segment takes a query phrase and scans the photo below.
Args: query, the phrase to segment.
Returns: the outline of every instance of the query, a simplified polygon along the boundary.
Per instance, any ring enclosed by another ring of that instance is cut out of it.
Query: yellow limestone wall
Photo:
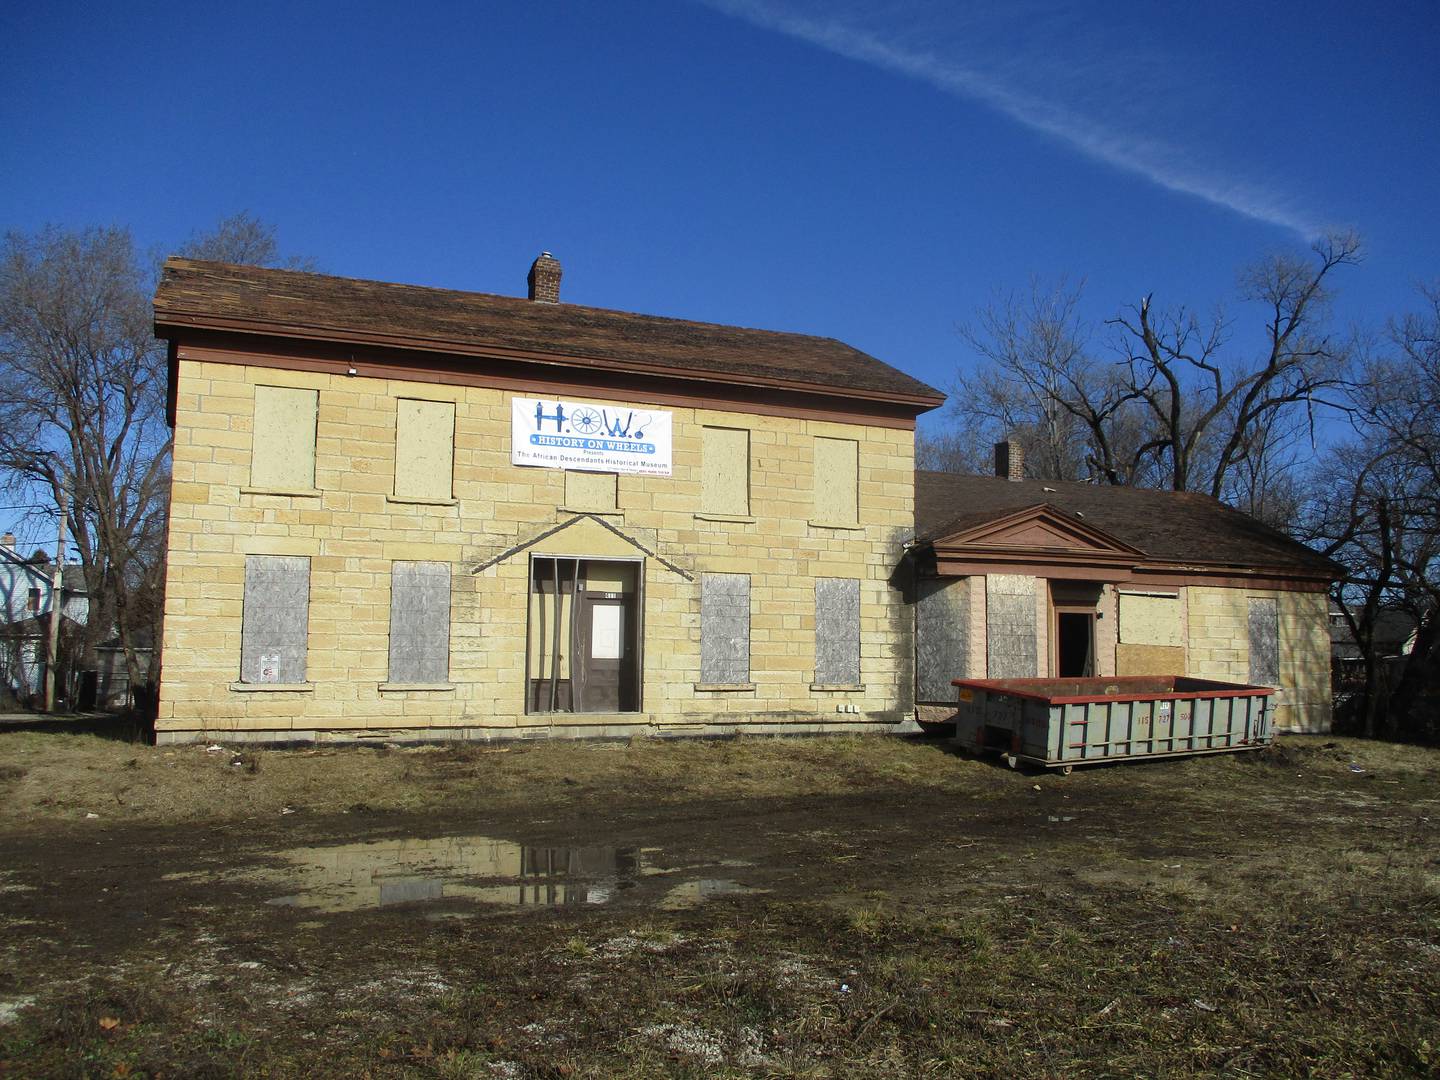
[[[1275,725],[1278,730],[1314,732],[1329,731],[1331,719],[1330,648],[1326,593],[1318,592],[1276,591],[1188,586],[1187,590],[1187,674],[1244,683],[1249,679],[1249,598],[1270,597],[1277,601],[1281,692],[1277,701]]]
[[[908,716],[913,684],[910,613],[889,581],[913,522],[913,431],[696,409],[674,409],[672,477],[619,476],[616,511],[603,519],[660,557],[645,557],[643,712],[636,714],[524,714],[528,555],[638,557],[641,551],[588,518],[475,575],[474,568],[568,520],[564,471],[510,465],[511,392],[181,360],[179,364],[159,737],[168,742],[220,735],[258,739],[620,734],[638,731],[822,730],[894,723]],[[306,692],[238,690],[246,554],[309,555],[311,571]],[[450,688],[381,691],[387,679],[390,571],[393,560],[443,561],[452,567]],[[314,494],[265,494],[250,488],[256,385],[318,390]],[[703,571],[751,574],[751,692],[700,692],[700,580]],[[815,577],[861,579],[861,690],[813,691]],[[453,498],[413,476],[402,485],[433,497],[395,496],[396,444],[401,399],[454,402]],[[704,425],[748,429],[751,461],[749,513],[730,521],[701,516],[701,432]],[[817,437],[858,443],[858,520],[845,529],[815,523],[853,514],[816,505],[813,472]]]

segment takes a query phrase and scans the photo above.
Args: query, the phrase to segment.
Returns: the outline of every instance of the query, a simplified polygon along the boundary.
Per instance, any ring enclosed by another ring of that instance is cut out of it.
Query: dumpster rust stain
[[[682,876],[713,867],[747,865],[737,859],[669,869],[658,863],[659,849],[600,845],[558,846],[534,845],[478,835],[472,836],[410,837],[299,847],[275,852],[268,865],[225,874],[283,891],[266,903],[330,914],[371,909],[425,905],[497,905],[521,908],[604,905],[648,878]],[[656,900],[648,889],[645,895],[664,909],[688,908],[717,897],[763,892],[735,880],[695,876],[674,885]]]

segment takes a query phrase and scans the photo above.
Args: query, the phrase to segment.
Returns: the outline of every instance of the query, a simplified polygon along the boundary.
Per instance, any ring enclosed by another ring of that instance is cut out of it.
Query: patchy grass
[[[1345,740],[1289,739],[1267,753],[1080,771],[1069,777],[1013,773],[930,744],[881,739],[564,745],[430,750],[259,751],[232,767],[228,755],[28,736],[3,743],[3,759],[25,772],[5,779],[0,884],[0,1073],[30,1076],[714,1077],[1064,1076],[1423,1076],[1440,1074],[1440,753]],[[469,833],[643,848],[653,870],[605,903],[522,910],[416,902],[327,915],[265,903],[271,895],[230,870],[269,866],[283,847]],[[765,890],[668,911],[657,901],[693,867]],[[124,796],[100,820],[82,817],[105,794]]]
[[[0,766],[0,826],[16,830],[95,813],[110,821],[158,824],[227,822],[277,814],[286,806],[311,813],[452,811],[545,801],[583,802],[602,791],[607,798],[641,796],[651,800],[680,802],[696,798],[799,796],[892,786],[931,787],[954,781],[944,758],[914,753],[905,741],[879,736],[817,740],[760,738],[719,741],[639,739],[626,742],[508,744],[504,745],[332,746],[297,749],[260,749],[218,746],[148,747],[94,736],[19,732],[4,735],[0,750],[7,764]]]

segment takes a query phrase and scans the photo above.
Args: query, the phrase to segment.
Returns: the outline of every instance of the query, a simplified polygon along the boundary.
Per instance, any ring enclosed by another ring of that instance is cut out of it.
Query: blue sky
[[[588,4],[22,4],[9,0],[0,18],[0,228],[128,224],[142,244],[169,248],[242,208],[277,225],[286,250],[313,256],[327,272],[518,295],[531,258],[548,248],[565,264],[564,298],[577,303],[837,336],[945,389],[971,357],[954,329],[997,289],[1023,288],[1032,275],[1086,280],[1088,315],[1099,320],[1147,292],[1204,309],[1233,298],[1239,265],[1329,228],[1357,228],[1367,240],[1367,262],[1343,276],[1340,318],[1375,322],[1410,302],[1414,282],[1440,277],[1437,36],[1440,10],[1433,2],[1140,4],[849,2],[730,0]]]

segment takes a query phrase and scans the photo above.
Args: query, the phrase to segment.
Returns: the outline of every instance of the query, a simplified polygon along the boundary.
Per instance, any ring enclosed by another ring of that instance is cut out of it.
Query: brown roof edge
[[[555,339],[562,349],[535,348],[541,342],[505,343],[479,329],[469,336],[415,333],[415,322],[426,322],[426,305],[442,305],[462,312],[466,304],[494,319],[524,321],[537,305],[521,298],[279,270],[246,267],[170,257],[155,297],[154,322],[157,337],[170,338],[189,329],[393,348],[431,353],[509,358],[587,368],[682,377],[718,383],[826,393],[903,405],[923,413],[944,403],[945,395],[927,384],[833,338],[699,322],[567,304],[541,305],[560,317],[611,327],[599,335],[591,334],[589,351],[563,349],[566,326],[555,327]],[[607,332],[613,345],[622,341],[624,328],[632,328],[643,339],[652,333],[683,334],[691,331],[735,339],[727,344],[743,351],[745,342],[760,340],[805,350],[815,377],[793,367],[791,377],[777,377],[754,370],[726,370],[726,365],[650,362],[642,358],[617,356],[603,346]],[[364,319],[266,318],[265,307],[303,316],[328,312],[369,292],[397,310],[408,308],[411,325],[388,333],[384,326],[358,326]],[[843,367],[858,364],[861,370],[885,373],[878,379],[846,379]],[[348,290],[349,296],[331,298],[325,295],[325,289]],[[450,321],[450,329],[470,330],[474,323]],[[192,279],[180,285],[171,278],[174,271]],[[816,370],[829,363],[843,370]]]
[[[1068,517],[1072,515],[1145,553],[1137,567],[1222,575],[1237,570],[1267,572],[1301,580],[1334,581],[1344,577],[1344,568],[1328,557],[1237,509],[1202,493],[1086,484],[1080,482],[1027,480],[1018,483],[1001,478],[916,470],[916,545],[943,543],[950,535],[1000,520],[1043,501]]]
[[[497,357],[640,374],[654,374],[729,385],[761,386],[808,392],[817,392],[915,406],[922,412],[944,405],[947,395],[937,392],[933,395],[914,395],[857,388],[830,383],[768,378],[756,375],[727,376],[694,368],[640,363],[554,352],[515,349],[502,346],[479,346],[442,339],[428,339],[369,334],[331,327],[265,323],[257,321],[209,318],[201,316],[162,318],[157,305],[154,327],[156,337],[171,340],[166,330],[201,330],[254,335],[258,337],[301,339],[455,355]]]

